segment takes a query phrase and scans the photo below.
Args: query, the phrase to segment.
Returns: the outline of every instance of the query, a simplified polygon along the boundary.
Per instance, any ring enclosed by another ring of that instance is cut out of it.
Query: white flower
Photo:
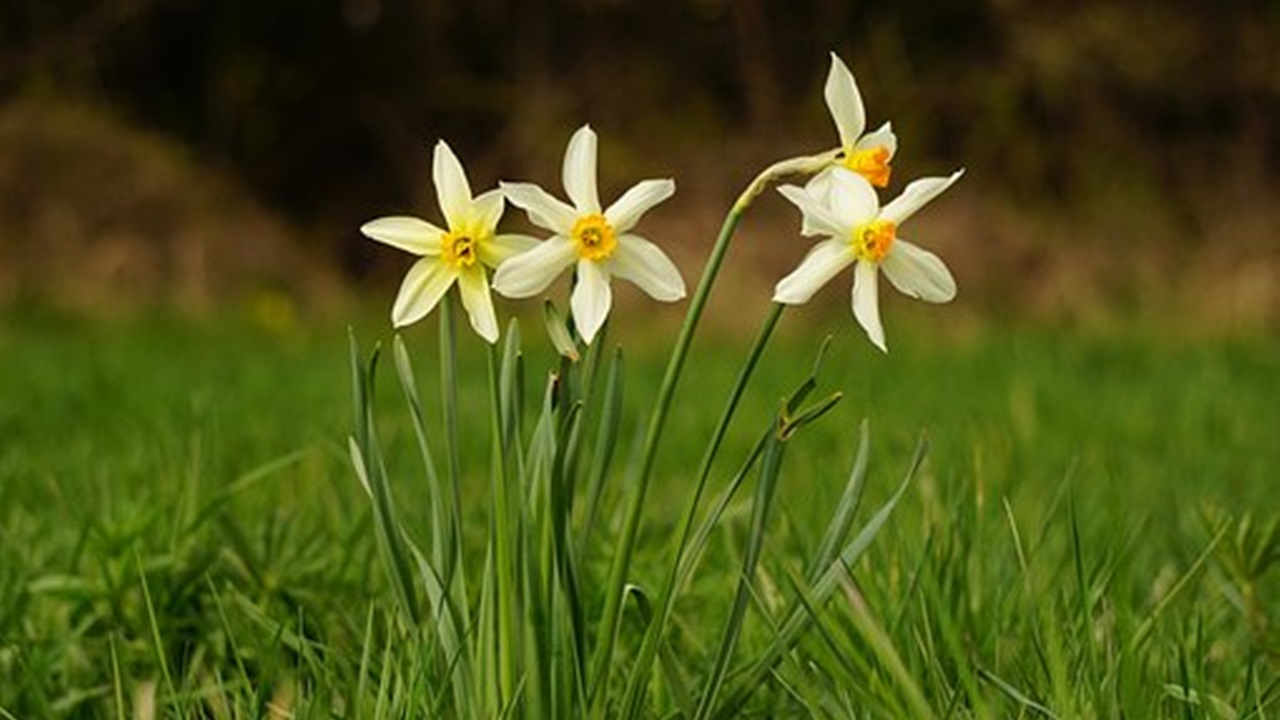
[[[363,225],[360,230],[367,237],[421,256],[407,273],[393,307],[392,320],[396,328],[412,324],[427,315],[456,281],[473,329],[489,343],[496,342],[499,332],[485,267],[496,268],[507,258],[536,246],[538,240],[526,236],[495,233],[504,208],[504,199],[500,190],[495,189],[473,198],[465,172],[457,158],[445,142],[441,141],[434,147],[433,178],[440,206],[448,228],[442,229],[417,217],[397,216],[379,218]]]
[[[802,210],[804,221],[804,234],[828,236],[813,248],[796,269],[777,284],[773,301],[786,304],[806,303],[815,292],[848,266],[855,263],[852,303],[854,315],[873,343],[887,353],[878,307],[878,271],[882,268],[892,284],[904,294],[934,303],[948,302],[956,295],[956,285],[949,271],[937,256],[897,236],[897,228],[918,210],[953,184],[964,173],[960,170],[948,177],[923,178],[910,183],[900,195],[881,208],[874,190],[864,177],[843,168],[835,168],[831,174],[829,192],[825,198],[815,195],[811,190],[795,186],[781,186],[779,191]]]
[[[668,179],[640,181],[602,212],[597,194],[597,136],[586,124],[571,136],[563,163],[563,185],[573,205],[562,202],[532,183],[500,183],[508,201],[526,211],[532,223],[555,233],[550,239],[504,263],[494,276],[494,289],[514,299],[540,294],[565,268],[576,263],[577,283],[570,298],[576,329],[589,345],[604,322],[611,306],[610,278],[616,276],[631,281],[656,300],[670,302],[685,297],[685,285],[675,265],[655,244],[631,232],[643,213],[674,194],[674,182]]]
[[[840,154],[834,165],[816,175],[806,186],[815,196],[824,197],[830,190],[830,179],[835,168],[842,167],[859,174],[876,187],[887,187],[891,174],[890,162],[897,150],[897,139],[888,121],[875,131],[864,135],[866,127],[866,111],[853,74],[839,57],[832,52],[830,68],[824,89],[824,97],[840,137]]]

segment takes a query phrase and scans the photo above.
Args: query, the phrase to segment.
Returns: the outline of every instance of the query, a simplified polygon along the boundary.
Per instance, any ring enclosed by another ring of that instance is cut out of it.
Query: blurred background
[[[846,60],[859,79],[872,127],[891,119],[902,143],[892,191],[914,176],[968,169],[963,183],[912,223],[910,237],[944,255],[960,282],[963,308],[979,317],[1014,307],[1027,316],[1099,324],[1133,317],[1210,330],[1271,331],[1280,325],[1280,3],[1265,0],[1210,3],[1170,0],[942,3],[920,0],[876,4],[829,0],[470,0],[284,0],[266,3],[201,0],[9,0],[0,6],[0,303],[48,303],[100,313],[159,303],[198,312],[265,298],[308,312],[362,297],[388,304],[408,257],[363,240],[356,228],[374,216],[408,212],[438,218],[430,181],[430,147],[444,137],[461,156],[478,191],[504,179],[528,179],[558,190],[560,154],[572,129],[589,121],[601,135],[602,190],[607,197],[642,177],[675,176],[680,192],[647,220],[647,234],[668,248],[692,280],[726,208],[749,178],[770,161],[832,147],[836,136],[820,94],[832,49]],[[728,293],[765,291],[804,254],[795,211],[771,193],[748,224],[730,262]],[[830,302],[847,303],[847,286],[824,294]]]

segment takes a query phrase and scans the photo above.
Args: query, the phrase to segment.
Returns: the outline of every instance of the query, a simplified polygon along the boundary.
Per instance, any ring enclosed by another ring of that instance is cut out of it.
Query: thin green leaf
[[[750,588],[763,545],[767,522],[789,434],[780,431],[771,433],[764,447],[761,468],[757,483],[750,528],[734,601],[715,658],[712,671],[704,688],[693,720],[700,720],[710,717],[713,712],[741,631],[750,596]]]

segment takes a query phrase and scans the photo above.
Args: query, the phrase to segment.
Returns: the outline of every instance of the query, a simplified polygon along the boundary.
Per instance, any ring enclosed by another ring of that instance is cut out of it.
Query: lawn
[[[738,658],[748,658],[770,640],[762,612],[792,597],[791,577],[803,574],[850,471],[862,418],[870,422],[871,456],[861,522],[894,492],[923,432],[930,442],[927,459],[885,527],[798,647],[783,660],[741,711],[774,716],[903,717],[923,702],[938,717],[1132,717],[1263,718],[1280,716],[1280,507],[1274,489],[1280,458],[1280,343],[1273,335],[1200,339],[1139,328],[1107,332],[1033,326],[984,326],[961,333],[891,322],[893,352],[884,357],[866,343],[845,310],[824,327],[787,326],[764,358],[711,482],[717,492],[787,392],[805,376],[825,332],[835,333],[818,392],[843,391],[841,403],[790,442]],[[0,718],[150,717],[238,717],[423,716],[432,680],[420,657],[433,639],[405,628],[378,557],[371,511],[345,453],[352,422],[346,331],[332,322],[267,328],[233,316],[192,322],[162,315],[93,322],[30,309],[0,317]],[[742,358],[743,341],[697,341],[655,471],[631,579],[650,593],[662,580],[666,552],[704,444]],[[679,673],[695,688],[709,667],[734,588],[751,507],[749,488],[729,507],[675,613],[670,642]],[[598,547],[582,559],[589,612],[599,612],[591,583],[603,583],[625,493],[625,473],[665,361],[662,329],[630,337],[618,467],[605,491]],[[488,427],[484,356],[469,336],[462,343],[461,431],[468,534],[484,534]],[[384,367],[378,411],[392,484],[411,534],[426,535],[425,491],[412,435],[392,373]],[[433,334],[424,326],[407,334],[428,409],[438,403]],[[535,322],[527,322],[529,395],[536,396],[551,354]],[[673,690],[655,674],[651,711],[663,717],[679,705]],[[639,638],[637,617],[626,615],[616,662],[629,663]],[[388,339],[384,321],[368,319],[355,328],[364,343]]]

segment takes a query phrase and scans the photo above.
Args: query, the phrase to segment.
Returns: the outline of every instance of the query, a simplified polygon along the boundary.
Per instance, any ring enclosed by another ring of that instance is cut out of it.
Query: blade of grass
[[[746,610],[750,599],[750,590],[763,544],[769,512],[781,467],[787,440],[782,431],[783,417],[779,416],[777,430],[769,435],[765,445],[752,508],[752,516],[737,589],[713,664],[711,672],[706,682],[693,718],[697,720],[708,718],[714,709],[742,628]]]
[[[416,377],[402,336],[397,334],[393,341],[393,355],[400,386],[410,413],[410,418],[427,482],[430,528],[432,534],[431,555],[435,567],[441,568],[447,585],[451,577],[456,549],[457,529],[453,525],[453,517],[446,510],[447,504],[445,492],[439,481],[426,431],[426,422],[417,387]]]
[[[1224,523],[1219,529],[1205,548],[1168,591],[1161,598],[1145,617],[1131,637],[1124,651],[1124,655],[1132,655],[1147,638],[1172,601],[1189,585],[1190,581],[1205,564],[1227,532],[1230,526]]]
[[[981,678],[991,683],[999,690],[1026,710],[1034,711],[1044,717],[1054,720],[1058,720],[1058,716],[1045,706],[1029,697],[1021,691],[989,670],[979,667],[977,672]]]
[[[161,636],[161,632],[140,552],[135,546],[134,551],[134,558],[138,573],[147,615],[153,650],[170,697],[175,704],[179,703],[178,691],[170,669],[166,650]],[[179,715],[183,714],[179,705]]]
[[[126,715],[123,684],[115,638],[115,632],[108,634],[108,640],[112,673],[113,696],[115,704],[117,720],[125,720]]]
[[[822,607],[838,587],[846,568],[853,568],[885,524],[923,462],[928,445],[923,437],[918,443],[902,483],[891,497],[887,500],[819,578],[808,593],[816,607]],[[725,702],[721,706],[715,717],[720,718],[732,717],[751,693],[770,673],[783,654],[790,651],[813,619],[803,604],[797,604],[787,615],[776,636],[759,656],[740,671],[735,673],[736,678]]]
[[[580,534],[579,551],[581,555],[586,556],[595,529],[604,487],[611,465],[621,424],[623,392],[623,352],[618,348],[615,352],[605,380],[605,392],[592,460],[588,477],[585,518]]]

